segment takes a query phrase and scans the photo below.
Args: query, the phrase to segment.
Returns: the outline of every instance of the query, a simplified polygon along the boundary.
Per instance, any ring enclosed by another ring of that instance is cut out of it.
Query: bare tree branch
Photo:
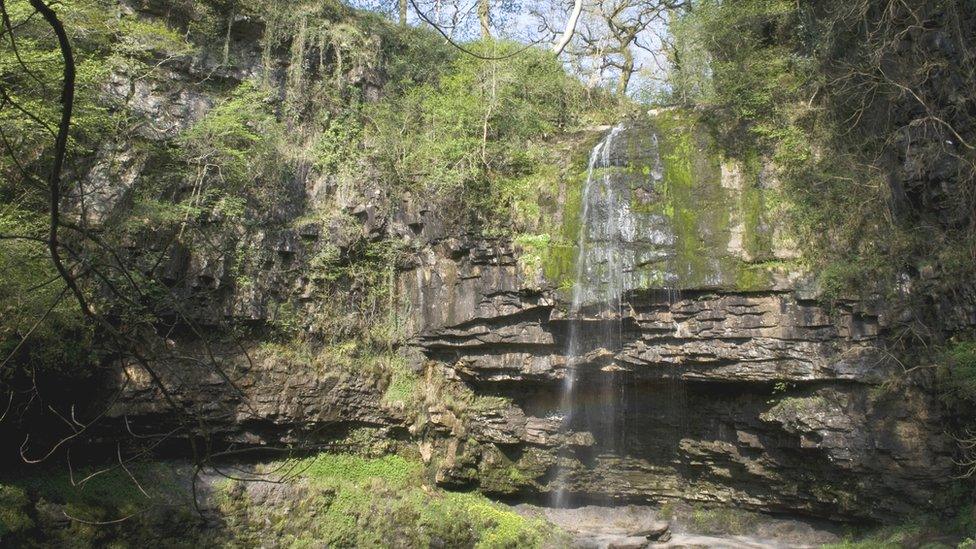
[[[575,0],[573,9],[562,34],[558,42],[553,47],[553,52],[558,56],[560,56],[575,34],[577,25],[583,8],[583,0]]]

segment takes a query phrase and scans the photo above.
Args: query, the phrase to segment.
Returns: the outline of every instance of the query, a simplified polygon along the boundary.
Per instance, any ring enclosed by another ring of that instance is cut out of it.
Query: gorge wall
[[[595,497],[607,491],[618,501],[678,498],[840,518],[873,517],[906,513],[919,506],[937,505],[953,467],[950,442],[942,431],[939,402],[921,386],[887,387],[902,367],[885,350],[885,331],[891,321],[882,308],[858,301],[839,302],[829,309],[819,302],[787,242],[780,239],[772,209],[763,209],[770,219],[746,227],[748,193],[776,184],[757,174],[749,181],[736,166],[721,166],[691,129],[665,114],[658,123],[631,123],[614,147],[614,168],[625,173],[614,181],[629,200],[636,226],[626,247],[633,253],[622,313],[622,347],[617,351],[586,344],[576,388],[583,408],[607,405],[598,394],[601,376],[623,375],[613,425],[560,429],[559,388],[567,367],[567,296],[527,275],[515,250],[474,248],[456,258],[439,257],[400,278],[416,316],[412,345],[420,349],[431,367],[479,392],[506,397],[507,405],[469,420],[466,441],[452,424],[440,473],[445,481],[459,484],[480,483],[482,489],[504,493],[552,492],[555,466],[569,469],[569,491]],[[614,430],[623,450],[619,455],[590,450]],[[769,248],[746,250],[742,240],[756,239],[755,231],[767,231]],[[682,167],[693,175],[688,189],[680,189]],[[512,471],[508,478],[492,473],[498,469]],[[567,446],[571,457],[556,457]]]
[[[223,441],[256,446],[290,444],[418,452],[441,484],[516,498],[546,498],[558,487],[556,469],[563,468],[568,491],[584,499],[610,494],[615,501],[662,501],[670,498],[840,519],[886,519],[922,508],[939,508],[954,470],[952,441],[944,432],[940,403],[923,383],[892,384],[902,367],[884,348],[889,319],[881,306],[850,299],[825,307],[772,218],[747,227],[748,193],[776,183],[719,161],[679,115],[664,114],[659,121],[630,121],[614,155],[638,222],[631,248],[639,268],[629,274],[622,315],[622,348],[615,352],[591,347],[583,356],[578,392],[581,407],[601,405],[595,395],[589,404],[586,392],[612,364],[622,378],[614,426],[623,450],[619,455],[594,452],[606,430],[561,429],[559,388],[566,373],[568,283],[572,270],[550,265],[558,252],[447,231],[434,213],[406,200],[383,218],[378,197],[347,206],[363,223],[363,231],[391,231],[421,243],[397,269],[397,299],[406,339],[398,354],[403,360],[390,370],[357,370],[322,357],[298,356],[255,346],[249,361],[234,349],[221,349],[237,389],[187,363],[168,362],[164,373],[179,398],[207,417],[214,436]],[[322,229],[304,228],[267,235],[255,246],[271,265],[253,275],[263,282],[243,295],[230,283],[221,310],[260,322],[273,307],[277,289],[302,284],[302,264],[329,235]],[[168,408],[135,367],[112,416],[159,429],[170,421]],[[648,161],[679,170],[687,161],[691,176],[687,188],[648,167]],[[743,241],[758,240],[753,231],[766,231],[768,249],[748,251]],[[651,136],[659,141],[664,161],[647,153]],[[220,276],[196,274],[198,284],[222,284]],[[570,227],[577,212],[562,210],[555,218]],[[220,264],[191,252],[187,264]],[[567,193],[578,192],[579,178],[566,177]]]
[[[739,164],[723,158],[691,112],[663,111],[626,116],[604,167],[627,214],[619,348],[607,349],[586,338],[589,320],[583,318],[576,400],[582,411],[606,402],[586,390],[611,373],[619,382],[614,409],[603,424],[563,423],[559,392],[567,371],[569,316],[587,156],[609,128],[593,127],[551,135],[554,186],[539,190],[540,224],[518,234],[492,234],[419,191],[391,192],[378,181],[375,166],[356,165],[356,187],[340,187],[336,174],[300,163],[271,193],[272,206],[206,218],[197,241],[175,245],[153,233],[128,242],[126,253],[158,256],[167,284],[192,307],[159,344],[157,372],[176,404],[198,417],[202,438],[229,454],[258,448],[333,449],[418,455],[438,484],[518,499],[546,500],[560,488],[583,500],[609,496],[615,502],[656,502],[674,499],[844,520],[884,520],[947,506],[956,450],[928,376],[908,376],[887,343],[900,319],[885,303],[844,296],[826,300],[785,223],[789,203],[768,163]],[[295,65],[328,72],[286,42],[262,49],[260,39],[270,40],[267,22],[241,18],[228,25],[226,43],[186,58],[175,56],[157,71],[115,70],[104,91],[112,107],[136,119],[131,140],[106,140],[74,170],[82,188],[69,207],[97,227],[114,219],[141,215],[136,206],[140,184],[158,176],[157,151],[182,146],[187,132],[225,102],[217,94],[258,79],[286,98]],[[288,345],[271,328],[307,334],[318,317],[340,308],[359,288],[323,294],[332,273],[321,274],[321,264],[358,246],[394,242],[401,253],[381,274],[387,306],[362,323],[391,329],[384,354],[367,352],[353,337],[325,348]],[[85,387],[111,405],[91,434],[94,441],[111,447],[122,433],[163,433],[181,428],[181,420],[149,375],[134,360],[93,372]],[[342,85],[367,105],[383,96],[384,69],[365,62],[339,73]],[[943,315],[944,327],[976,325],[972,306],[954,303]],[[160,194],[185,197],[200,190],[182,180]],[[153,2],[128,10],[148,18],[167,15]],[[355,36],[374,46],[387,36],[364,31]],[[611,430],[616,433],[615,453],[599,443]],[[175,436],[162,452],[182,457]],[[275,116],[295,106],[282,99]],[[259,173],[249,190],[268,183]],[[200,356],[221,367],[206,369]]]

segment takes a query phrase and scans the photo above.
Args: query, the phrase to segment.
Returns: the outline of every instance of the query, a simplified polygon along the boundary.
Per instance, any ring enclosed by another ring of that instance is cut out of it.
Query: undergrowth
[[[954,518],[947,519],[930,516],[919,516],[902,523],[848,533],[839,543],[823,545],[823,549],[890,549],[908,547],[923,547],[927,549],[973,549],[976,545],[976,517],[971,506],[966,506]]]
[[[469,546],[480,548],[538,547],[554,533],[542,521],[523,518],[512,511],[477,494],[448,492],[426,485],[422,464],[395,455],[367,458],[351,455],[322,454],[299,462],[293,466],[299,473],[295,482],[307,482],[307,496],[296,504],[308,513],[304,517],[277,506],[248,501],[248,496],[225,502],[225,511],[240,518],[245,508],[248,516],[268,517],[281,543],[301,546],[324,543],[330,546],[382,547],[394,543],[407,547],[428,547],[432,545]],[[263,521],[244,520],[236,527],[262,529]]]

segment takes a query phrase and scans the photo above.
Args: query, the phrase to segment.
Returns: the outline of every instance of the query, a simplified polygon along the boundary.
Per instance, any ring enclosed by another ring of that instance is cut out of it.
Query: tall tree
[[[644,60],[659,55],[658,36],[655,30],[664,27],[673,11],[687,7],[688,0],[592,0],[587,2],[576,0],[564,24],[559,25],[554,22],[562,19],[562,13],[542,3],[543,10],[537,9],[532,12],[540,22],[541,31],[553,37],[553,51],[558,55],[565,52],[571,66],[594,83],[610,78],[616,81],[617,94],[626,95],[631,86],[633,76],[641,67]]]

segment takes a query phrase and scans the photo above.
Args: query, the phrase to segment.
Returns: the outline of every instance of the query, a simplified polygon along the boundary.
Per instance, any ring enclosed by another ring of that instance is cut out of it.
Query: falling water
[[[623,129],[623,125],[616,125],[591,152],[582,202],[581,227],[578,237],[578,255],[576,267],[576,282],[573,291],[570,313],[573,318],[580,318],[593,311],[600,317],[607,318],[619,317],[621,296],[624,282],[623,243],[633,241],[633,220],[630,214],[629,196],[624,196],[614,185],[614,176],[611,163],[611,153],[615,140]],[[570,348],[570,356],[574,356],[576,349]],[[575,338],[571,338],[571,347]]]
[[[616,125],[594,149],[590,156],[586,181],[583,192],[581,221],[576,268],[576,279],[569,311],[569,328],[567,348],[567,371],[562,386],[560,403],[565,433],[571,434],[578,428],[594,435],[594,451],[601,453],[617,451],[617,434],[620,429],[618,368],[611,358],[621,347],[621,300],[629,270],[625,244],[634,241],[634,221],[630,206],[629,192],[615,184],[613,158],[614,144],[624,125]],[[566,472],[560,471],[554,505],[562,507],[570,505]],[[587,376],[586,402],[582,402],[577,388],[583,375]]]

